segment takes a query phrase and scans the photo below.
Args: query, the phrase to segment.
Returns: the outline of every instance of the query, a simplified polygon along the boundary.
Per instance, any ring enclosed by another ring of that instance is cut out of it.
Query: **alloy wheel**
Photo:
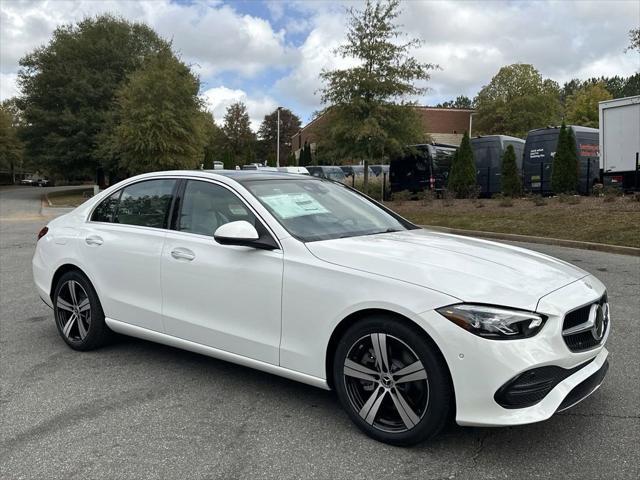
[[[84,340],[88,333],[91,320],[91,307],[89,297],[86,291],[80,283],[74,280],[69,280],[60,287],[56,300],[56,319],[63,335],[68,339],[74,342],[80,342]]]
[[[414,428],[426,413],[429,403],[429,380],[424,366],[414,351],[403,341],[391,335],[383,333],[372,333],[358,339],[349,350],[344,363],[344,382],[347,395],[352,406],[366,423],[382,431],[392,433],[402,433]]]

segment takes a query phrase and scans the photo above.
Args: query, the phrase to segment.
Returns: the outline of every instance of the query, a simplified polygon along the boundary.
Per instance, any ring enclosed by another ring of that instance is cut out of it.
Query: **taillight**
[[[48,230],[49,230],[47,226],[44,226],[39,232],[37,236],[37,240],[39,240],[47,234]]]

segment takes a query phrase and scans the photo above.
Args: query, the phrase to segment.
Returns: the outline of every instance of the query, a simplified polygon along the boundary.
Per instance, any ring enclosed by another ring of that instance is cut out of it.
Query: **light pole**
[[[276,162],[276,167],[280,167],[280,111],[282,107],[278,107],[277,110],[277,141]]]

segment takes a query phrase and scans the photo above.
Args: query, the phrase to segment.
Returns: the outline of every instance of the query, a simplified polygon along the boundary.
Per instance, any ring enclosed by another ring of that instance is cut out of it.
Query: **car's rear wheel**
[[[345,332],[336,349],[333,371],[334,387],[343,406],[353,421],[368,435],[382,442],[398,445],[411,445],[427,439],[438,433],[447,421],[451,398],[451,387],[443,360],[432,344],[416,329],[406,325],[391,316],[375,316],[356,323]]]
[[[71,271],[62,275],[57,284],[53,295],[54,312],[57,328],[64,341],[72,348],[79,350],[90,350],[100,347],[109,341],[111,334],[104,320],[104,314],[96,292],[87,277],[78,271]]]

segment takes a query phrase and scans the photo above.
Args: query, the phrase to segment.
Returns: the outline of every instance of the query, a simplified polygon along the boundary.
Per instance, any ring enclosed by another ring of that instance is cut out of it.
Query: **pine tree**
[[[508,145],[502,159],[501,190],[504,195],[510,197],[516,197],[521,195],[522,191],[522,182],[517,167],[515,151],[512,145]]]
[[[476,169],[469,137],[467,132],[465,132],[460,146],[453,159],[447,185],[449,189],[455,192],[458,198],[464,198],[469,196],[476,187]]]
[[[557,194],[564,193],[572,193],[576,191],[578,178],[577,177],[577,154],[575,144],[575,138],[572,130],[566,127],[565,123],[563,122],[560,130],[555,154],[553,160],[551,184],[553,192]]]

